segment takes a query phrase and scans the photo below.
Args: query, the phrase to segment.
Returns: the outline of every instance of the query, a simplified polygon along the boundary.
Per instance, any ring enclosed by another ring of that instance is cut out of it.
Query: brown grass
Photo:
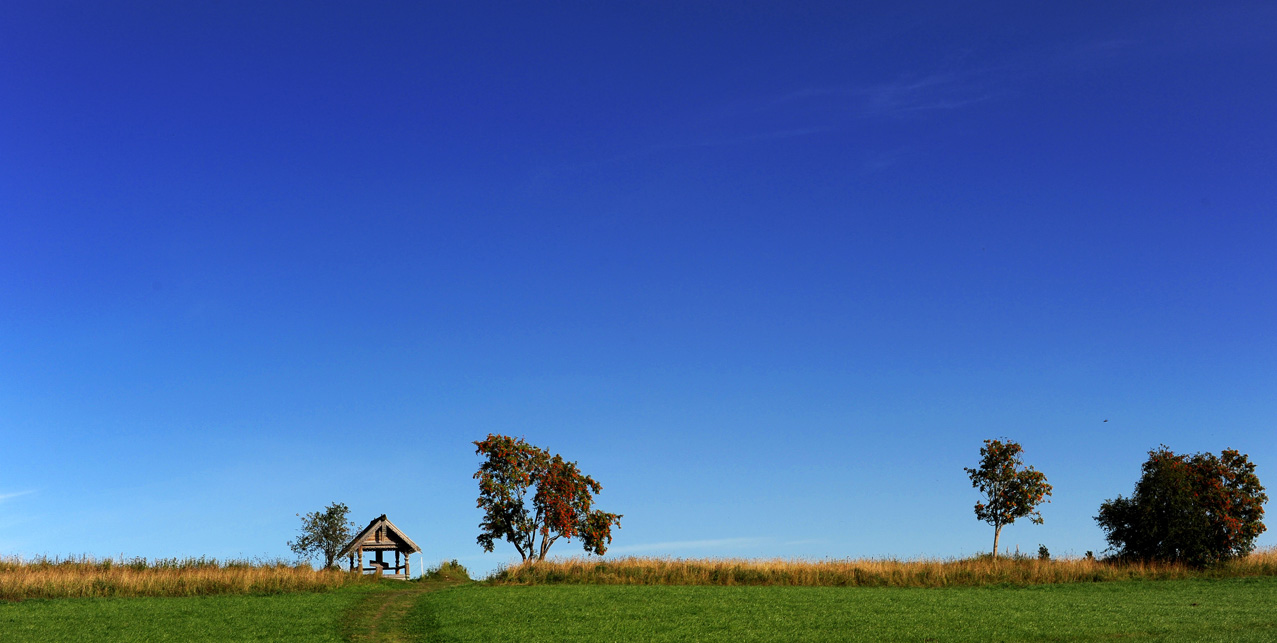
[[[143,559],[116,560],[83,557],[62,559],[39,558],[35,559],[0,558],[0,600],[19,600],[37,598],[175,596],[193,596],[219,594],[267,594],[303,591],[325,591],[369,580],[373,577],[333,570],[317,571],[306,565],[295,565],[282,562],[219,561],[208,559],[165,559],[150,561]]]
[[[986,557],[949,560],[801,560],[626,558],[608,560],[573,558],[517,565],[499,570],[489,581],[498,584],[553,584],[716,585],[930,587],[1043,584],[1135,580],[1158,580],[1277,575],[1277,548],[1270,548],[1214,568],[1200,570],[1177,564],[1102,561],[1090,559],[1001,559],[994,561]]]

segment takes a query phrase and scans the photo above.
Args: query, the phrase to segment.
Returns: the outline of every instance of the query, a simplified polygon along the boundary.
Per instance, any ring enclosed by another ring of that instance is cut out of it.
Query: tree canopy
[[[319,555],[324,556],[324,568],[333,567],[336,556],[344,545],[353,537],[355,525],[346,519],[350,509],[342,503],[334,502],[322,511],[311,512],[301,517],[302,525],[298,538],[287,543],[293,552],[304,559],[309,559]]]
[[[1174,561],[1196,566],[1204,566],[1247,555],[1253,549],[1255,539],[1267,529],[1262,522],[1267,496],[1247,455],[1227,448],[1218,457],[1210,453],[1176,454],[1164,445],[1149,452],[1149,459],[1142,465],[1142,474],[1130,498],[1118,497],[1103,503],[1096,518],[1116,556],[1145,560]]]
[[[485,512],[477,542],[488,552],[493,551],[495,541],[505,539],[515,546],[523,560],[543,560],[552,544],[560,538],[581,538],[585,551],[602,555],[612,539],[611,528],[619,525],[620,515],[593,509],[593,495],[602,491],[602,486],[592,478],[581,473],[575,462],[566,461],[559,455],[529,444],[521,438],[489,434],[486,439],[474,442],[477,454],[485,458],[474,476],[479,482],[480,493],[476,505]]]
[[[1043,519],[1037,507],[1051,495],[1052,487],[1046,481],[1046,476],[1030,467],[1024,468],[1020,455],[1023,451],[1021,444],[1008,440],[984,440],[984,446],[980,449],[981,460],[977,468],[964,468],[976,489],[985,497],[985,501],[979,502],[974,507],[977,518],[995,527],[993,557],[997,557],[998,545],[1001,529],[1020,518],[1029,517],[1034,524],[1041,524]]]

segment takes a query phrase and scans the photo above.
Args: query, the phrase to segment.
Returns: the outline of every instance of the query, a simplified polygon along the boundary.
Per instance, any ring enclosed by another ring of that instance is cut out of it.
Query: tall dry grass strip
[[[523,564],[500,569],[490,580],[497,584],[719,585],[912,587],[938,587],[1039,584],[1277,575],[1277,549],[1268,549],[1215,568],[1197,569],[1175,564],[1103,561],[1090,559],[1037,560],[1024,558],[991,560],[987,557],[955,560],[772,560],[724,559],[624,558],[607,560],[574,558]]]
[[[0,600],[18,600],[38,598],[99,597],[190,596],[221,594],[269,594],[304,591],[325,591],[370,580],[371,576],[333,570],[317,571],[306,565],[293,565],[281,562],[219,561],[208,559],[117,560],[83,558],[36,559],[0,558]]]

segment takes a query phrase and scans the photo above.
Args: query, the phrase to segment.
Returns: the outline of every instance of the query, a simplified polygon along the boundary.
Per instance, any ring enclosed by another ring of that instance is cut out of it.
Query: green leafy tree
[[[1104,501],[1096,518],[1117,557],[1178,562],[1201,567],[1244,556],[1253,550],[1255,539],[1266,529],[1262,521],[1267,496],[1247,455],[1231,449],[1222,451],[1219,457],[1209,453],[1176,454],[1164,445],[1150,452],[1132,497]]]
[[[477,454],[485,458],[474,476],[479,482],[478,508],[485,510],[478,542],[488,552],[493,551],[495,541],[505,539],[515,546],[524,561],[531,559],[543,560],[552,544],[560,538],[570,539],[580,537],[585,551],[602,555],[612,539],[611,528],[619,526],[620,515],[593,509],[593,495],[602,491],[602,486],[592,478],[581,473],[575,464],[520,439],[490,433],[486,439],[474,442]]]
[[[986,500],[975,504],[975,513],[977,518],[994,526],[993,556],[996,560],[1001,529],[1020,518],[1029,517],[1034,524],[1042,524],[1043,519],[1037,507],[1051,495],[1052,487],[1047,482],[1044,474],[1030,467],[1024,467],[1020,456],[1024,449],[1017,442],[993,439],[985,441],[980,451],[981,460],[977,468],[964,468],[971,480],[973,487],[979,490]]]
[[[333,567],[336,556],[344,545],[353,537],[355,525],[346,519],[350,509],[342,503],[334,502],[323,511],[311,512],[301,517],[302,523],[299,536],[288,544],[292,551],[303,559],[309,559],[321,554],[325,560],[324,568]]]

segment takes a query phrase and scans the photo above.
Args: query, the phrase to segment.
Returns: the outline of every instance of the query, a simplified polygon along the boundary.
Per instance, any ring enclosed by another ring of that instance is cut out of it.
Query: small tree
[[[485,458],[474,478],[479,480],[480,493],[476,505],[485,512],[477,542],[488,552],[493,551],[495,540],[505,539],[514,545],[524,561],[531,559],[543,560],[552,544],[560,538],[581,537],[585,551],[602,555],[612,539],[611,528],[619,525],[620,515],[593,509],[593,495],[601,492],[602,486],[592,478],[581,473],[576,465],[518,438],[489,434],[486,439],[474,442],[477,453]]]
[[[353,537],[355,525],[347,520],[349,509],[345,504],[334,502],[322,512],[312,512],[301,517],[302,525],[298,538],[288,543],[292,551],[304,559],[309,559],[322,553],[325,561],[324,568],[333,567],[336,556],[344,545]]]
[[[1204,566],[1247,555],[1253,548],[1255,539],[1266,529],[1262,521],[1267,496],[1255,473],[1255,465],[1236,450],[1224,450],[1218,457],[1209,453],[1175,454],[1164,445],[1150,452],[1132,497],[1105,501],[1095,519],[1106,533],[1106,539],[1119,557],[1180,562],[1195,566]]]
[[[992,525],[995,530],[993,548],[993,556],[996,560],[1001,529],[1020,518],[1029,517],[1034,524],[1042,524],[1043,520],[1037,506],[1042,503],[1051,495],[1052,487],[1046,481],[1046,476],[1030,467],[1024,468],[1020,456],[1024,449],[1015,441],[985,440],[980,452],[981,460],[977,468],[964,468],[971,480],[973,487],[977,488],[987,501],[974,505],[976,517]]]

